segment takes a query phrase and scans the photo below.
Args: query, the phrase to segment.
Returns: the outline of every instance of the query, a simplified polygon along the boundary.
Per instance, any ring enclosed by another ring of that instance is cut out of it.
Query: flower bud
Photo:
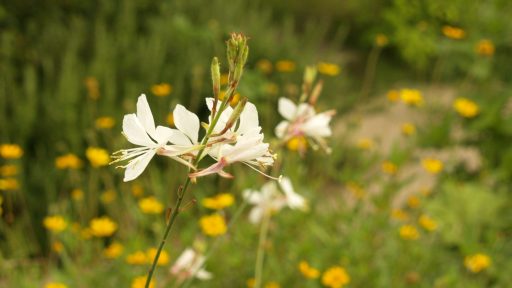
[[[213,92],[214,98],[218,98],[218,96],[220,92],[221,81],[220,80],[220,66],[217,57],[214,57],[212,61],[211,68],[211,74],[213,86]]]
[[[238,103],[233,110],[233,111],[228,120],[224,129],[225,130],[226,130],[232,127],[236,122],[239,118],[244,109],[246,104],[248,101],[247,97],[243,97]]]

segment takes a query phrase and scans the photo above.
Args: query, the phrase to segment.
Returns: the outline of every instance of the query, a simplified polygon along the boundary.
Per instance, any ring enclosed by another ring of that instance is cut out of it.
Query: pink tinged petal
[[[155,138],[155,125],[153,116],[146,98],[145,94],[143,94],[138,98],[137,105],[137,116],[139,119],[142,125],[147,132],[151,137]]]
[[[282,116],[286,119],[288,120],[292,120],[294,118],[297,111],[297,107],[291,100],[287,98],[281,97],[278,102],[278,110],[281,115]]]
[[[139,176],[144,170],[147,166],[155,154],[155,150],[149,150],[148,152],[130,161],[128,165],[126,167],[124,179],[124,182],[127,182],[133,180]]]
[[[213,174],[218,174],[222,177],[227,178],[232,178],[234,177],[230,174],[222,170],[224,167],[228,165],[227,161],[223,158],[221,158],[218,162],[202,170],[198,171],[194,173],[190,173],[188,177],[193,178],[201,177]]]
[[[249,102],[247,102],[245,106],[243,111],[240,116],[239,126],[237,130],[238,134],[243,134],[252,130],[259,127],[258,113],[255,105]]]
[[[199,119],[196,114],[189,111],[184,107],[178,103],[175,108],[173,112],[174,120],[176,127],[191,139],[193,143],[198,143],[198,136],[200,124]]]
[[[276,126],[275,131],[275,133],[278,138],[285,138],[287,129],[288,129],[289,123],[288,121],[282,121]]]
[[[123,119],[123,132],[126,137],[132,144],[149,147],[155,147],[156,145],[150,138],[146,132],[146,131],[135,114],[126,114]]]

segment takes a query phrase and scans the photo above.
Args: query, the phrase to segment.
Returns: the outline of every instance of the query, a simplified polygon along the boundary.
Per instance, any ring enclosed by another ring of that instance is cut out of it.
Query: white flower
[[[211,273],[201,268],[206,260],[204,256],[198,253],[191,248],[187,248],[179,257],[171,268],[170,272],[178,277],[180,281],[193,277],[195,277],[201,280],[207,280],[212,278]]]
[[[242,193],[248,203],[254,205],[253,209],[249,212],[249,220],[253,223],[259,223],[265,214],[278,212],[278,211],[287,206],[292,209],[298,209],[303,210],[307,209],[307,204],[305,199],[301,196],[293,191],[290,179],[286,177],[283,177],[279,184],[281,189],[284,193],[284,195],[280,192],[276,182],[268,182],[262,186],[261,191],[247,189]]]
[[[125,182],[130,181],[138,177],[145,169],[155,154],[159,154],[167,156],[186,165],[191,166],[191,164],[178,156],[195,151],[199,146],[197,145],[197,135],[199,127],[199,121],[197,116],[193,115],[180,105],[176,107],[177,115],[175,118],[179,130],[169,128],[161,126],[155,127],[154,119],[145,95],[143,94],[138,98],[137,105],[137,114],[128,114],[124,116],[123,123],[123,133],[130,143],[141,146],[136,148],[126,149],[114,153],[114,158],[118,158],[113,163],[120,161],[128,160],[128,164],[120,167],[126,168],[124,179]],[[197,130],[194,122],[197,118]],[[177,145],[166,145],[170,142]]]

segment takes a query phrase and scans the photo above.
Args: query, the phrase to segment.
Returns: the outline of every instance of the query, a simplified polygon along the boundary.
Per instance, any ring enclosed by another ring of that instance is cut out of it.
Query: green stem
[[[367,64],[365,70],[365,74],[363,82],[363,85],[361,93],[361,98],[362,100],[366,98],[371,91],[371,89],[373,82],[377,65],[380,52],[381,52],[381,47],[375,46],[374,47],[370,53]]]
[[[254,288],[261,288],[262,284],[262,276],[264,261],[265,247],[265,243],[267,238],[271,216],[271,212],[266,212],[264,216],[260,229],[259,241],[257,255],[255,271],[255,283]]]

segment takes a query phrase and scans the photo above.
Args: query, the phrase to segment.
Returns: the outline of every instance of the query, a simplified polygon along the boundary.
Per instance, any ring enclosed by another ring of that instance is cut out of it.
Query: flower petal
[[[149,147],[154,147],[155,143],[151,140],[146,131],[135,114],[126,114],[123,119],[123,132],[130,143],[138,145]]]
[[[288,177],[283,177],[279,183],[282,190],[286,196],[288,206],[293,209],[305,209],[306,207],[306,202],[304,198],[300,195],[296,193],[293,189],[292,183]]]
[[[330,122],[332,117],[330,115],[326,114],[318,114],[311,118],[305,123],[303,125],[301,129],[303,130],[306,135],[313,136],[326,137],[331,136],[332,133],[328,123]]]
[[[241,114],[239,120],[240,118],[239,126],[237,130],[238,133],[242,135],[248,131],[252,130],[255,128],[259,127],[258,113],[255,105],[249,102],[247,102],[242,113]]]
[[[163,145],[167,143],[178,131],[175,131],[177,130],[162,126],[157,126],[159,127],[156,127],[155,135],[154,136],[159,145]]]
[[[178,103],[175,108],[173,112],[174,120],[176,127],[191,139],[194,144],[198,142],[198,135],[200,124],[199,119],[196,114],[189,111],[184,107]]]
[[[281,139],[285,137],[286,136],[286,132],[288,128],[289,124],[289,122],[287,121],[282,121],[276,126],[275,131],[275,133],[277,137]]]
[[[282,116],[286,119],[288,120],[292,120],[294,118],[297,111],[297,106],[291,100],[287,98],[281,97],[278,102],[278,110],[281,115]]]
[[[145,94],[140,94],[142,95],[138,98],[137,105],[137,116],[142,125],[147,132],[151,137],[155,138],[155,125],[153,116],[146,98]]]
[[[124,182],[127,182],[133,180],[139,176],[144,170],[147,166],[155,154],[155,150],[151,149],[153,150],[150,150],[146,153],[130,161],[130,162],[127,166],[125,171]]]

